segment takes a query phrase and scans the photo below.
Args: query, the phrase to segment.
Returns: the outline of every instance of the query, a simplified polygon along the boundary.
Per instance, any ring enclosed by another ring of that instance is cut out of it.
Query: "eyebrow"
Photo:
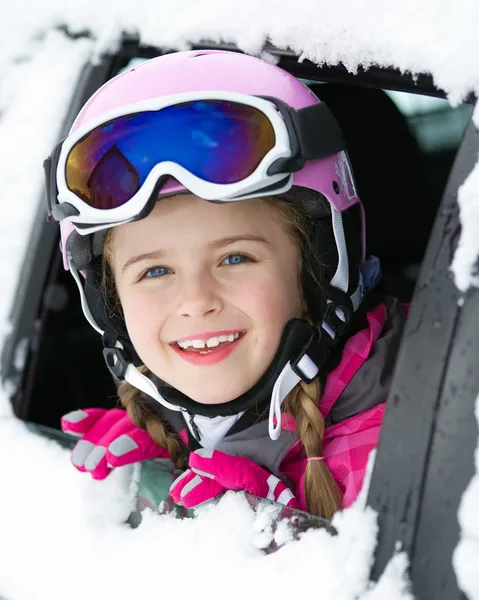
[[[207,244],[207,247],[213,249],[219,249],[231,245],[240,241],[247,241],[259,243],[270,246],[270,242],[262,236],[254,235],[247,235],[242,234],[234,236],[230,236],[213,241]],[[165,256],[166,252],[163,250],[156,250],[148,253],[143,253],[132,257],[126,261],[121,270],[123,273],[128,268],[134,264],[146,260],[159,259]]]

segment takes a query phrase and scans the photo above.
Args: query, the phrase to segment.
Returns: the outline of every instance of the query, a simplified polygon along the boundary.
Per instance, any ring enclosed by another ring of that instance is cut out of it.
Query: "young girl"
[[[369,291],[377,278],[376,262],[364,260],[363,214],[339,127],[329,111],[304,84],[280,69],[255,58],[231,52],[190,51],[153,59],[110,80],[89,100],[77,118],[69,135],[46,162],[50,213],[61,225],[64,261],[78,285],[86,318],[102,336],[106,363],[118,381],[122,409],[73,411],[62,419],[63,430],[82,435],[72,454],[73,465],[101,480],[113,467],[155,457],[168,457],[185,472],[172,485],[171,496],[190,508],[228,489],[245,490],[328,518],[354,500],[362,486],[368,454],[377,444],[403,318],[397,300],[381,300]]]

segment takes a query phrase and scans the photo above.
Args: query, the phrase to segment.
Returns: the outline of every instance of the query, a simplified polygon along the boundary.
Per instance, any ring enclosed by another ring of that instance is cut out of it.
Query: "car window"
[[[457,148],[464,134],[465,128],[472,115],[473,106],[469,104],[464,104],[454,107],[445,99],[394,91],[386,91],[407,119],[408,124],[416,139],[421,150],[425,152],[438,152]]]

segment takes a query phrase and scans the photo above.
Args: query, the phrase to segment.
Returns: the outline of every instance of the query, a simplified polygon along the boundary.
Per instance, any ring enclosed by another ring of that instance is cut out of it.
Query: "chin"
[[[198,403],[210,405],[221,404],[233,401],[234,400],[246,392],[247,390],[242,388],[236,390],[232,389],[218,394],[218,389],[213,390],[209,393],[203,389],[201,394],[197,393],[198,388],[196,388],[196,393],[189,390],[180,390]]]

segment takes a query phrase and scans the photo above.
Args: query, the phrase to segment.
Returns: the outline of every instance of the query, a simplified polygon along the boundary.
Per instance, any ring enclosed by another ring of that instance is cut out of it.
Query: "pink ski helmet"
[[[194,91],[223,91],[277,97],[296,110],[321,102],[307,86],[284,70],[254,57],[230,51],[202,50],[169,54],[145,62],[113,78],[99,89],[88,101],[78,115],[72,126],[70,133],[105,113],[124,106],[158,97]],[[343,211],[359,201],[345,152],[319,160],[308,161],[302,170],[294,174],[293,185],[309,188],[321,192],[338,211]],[[181,184],[173,182],[161,189],[166,193],[184,189]]]
[[[128,105],[158,97],[194,91],[224,91],[275,97],[297,110],[320,102],[310,89],[295,77],[282,69],[257,58],[236,52],[212,50],[199,50],[168,54],[145,62],[124,72],[108,81],[89,99],[76,118],[69,133],[110,111]],[[345,152],[341,151],[335,155],[317,160],[309,160],[302,169],[293,175],[293,185],[312,189],[322,194],[337,211],[342,212],[359,202],[349,161]],[[162,193],[169,193],[186,189],[178,182],[172,179],[162,189]],[[62,222],[63,246],[73,227],[70,223]]]
[[[110,112],[135,103],[175,94],[205,91],[234,92],[256,96],[267,96],[277,98],[296,110],[321,103],[307,86],[284,70],[251,56],[233,52],[209,50],[173,53],[150,60],[115,77],[102,86],[88,101],[78,115],[71,129],[71,133]],[[315,324],[328,332],[329,336],[317,337],[313,327],[304,321],[288,330],[287,339],[295,348],[290,357],[279,349],[272,366],[261,380],[261,396],[270,397],[277,373],[286,374],[284,363],[302,348],[306,338],[319,366],[323,361],[323,355],[338,329],[329,326],[331,319],[337,323],[346,321],[345,312],[340,305],[350,305],[349,313],[360,305],[363,292],[360,279],[360,266],[364,256],[364,229],[358,225],[358,218],[350,219],[349,210],[357,205],[355,213],[361,212],[361,204],[357,194],[349,161],[345,150],[317,160],[307,160],[304,167],[293,174],[293,195],[303,188],[301,204],[310,205],[313,218],[325,218],[324,205],[328,210],[328,219],[337,255],[336,271],[327,283],[330,290],[328,300],[321,299],[325,311]],[[114,376],[126,379],[163,404],[163,399],[144,376],[136,372],[133,378],[128,379],[135,353],[123,323],[114,324],[112,339],[109,317],[102,322],[92,312],[100,296],[90,303],[78,277],[78,271],[83,270],[86,276],[95,277],[95,269],[90,267],[94,258],[102,254],[102,245],[94,242],[95,233],[85,236],[75,235],[75,225],[63,219],[60,223],[65,267],[70,268],[67,252],[70,237],[78,258],[72,273],[78,284],[86,318],[103,337],[105,359]],[[230,411],[244,410],[257,401],[259,392],[253,397],[249,393],[223,406],[205,407],[185,397],[179,399],[178,393],[168,407],[178,404],[201,415],[214,410],[216,414],[234,414]],[[172,178],[161,190],[161,194],[185,191],[184,186]],[[101,296],[97,279],[94,285],[87,286],[89,292]],[[117,339],[128,352],[124,360],[119,353]],[[322,203],[321,214],[313,207]],[[298,327],[308,330],[300,333]],[[329,320],[323,319],[327,311]],[[114,355],[115,361],[107,359]],[[348,236],[350,230],[355,236]]]
[[[117,108],[154,98],[194,91],[227,91],[253,95],[272,96],[281,100],[297,110],[320,102],[309,88],[295,77],[287,72],[258,58],[239,53],[216,50],[195,50],[187,52],[179,52],[152,59],[132,68],[108,81],[89,99],[76,118],[71,129],[70,134],[89,121]],[[294,174],[293,185],[306,187],[319,192],[340,212],[359,202],[345,152],[319,160],[308,161],[302,170]],[[163,188],[162,192],[171,192],[184,189],[182,185],[173,182]]]

